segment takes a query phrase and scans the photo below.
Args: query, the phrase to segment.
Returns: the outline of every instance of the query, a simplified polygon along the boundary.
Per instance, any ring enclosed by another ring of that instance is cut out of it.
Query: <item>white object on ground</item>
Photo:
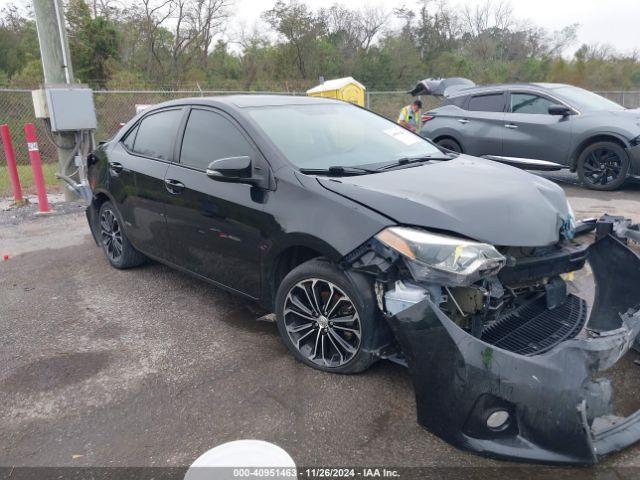
[[[257,468],[258,470],[262,468],[295,469],[296,465],[292,458],[286,451],[274,444],[259,440],[239,440],[226,443],[207,451],[195,460],[185,475],[185,480],[219,480],[237,478],[233,473],[233,469]],[[256,478],[267,478],[274,479],[286,478],[290,480],[298,478],[294,475],[271,475],[263,477],[259,476]],[[218,470],[225,467],[230,470]]]

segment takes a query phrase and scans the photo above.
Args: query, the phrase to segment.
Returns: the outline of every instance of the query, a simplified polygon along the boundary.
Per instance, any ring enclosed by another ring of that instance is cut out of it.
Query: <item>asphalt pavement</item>
[[[90,235],[81,207],[66,206],[61,214],[44,217],[0,211],[0,466],[186,466],[205,451],[227,441],[250,438],[272,441],[289,452],[298,465],[336,466],[365,465],[440,467],[485,467],[487,478],[514,464],[495,461],[457,450],[416,424],[413,390],[407,369],[382,361],[362,375],[342,376],[315,371],[294,360],[280,341],[275,324],[256,320],[262,313],[252,305],[200,281],[154,262],[128,272],[111,269]],[[574,185],[570,175],[545,173],[564,187],[578,217],[597,216],[605,212],[640,219],[640,187],[632,185],[620,192],[594,193]],[[612,374],[619,409],[628,413],[640,408],[640,367],[632,362],[640,356],[631,352]],[[605,459],[604,466],[640,466],[640,445]]]

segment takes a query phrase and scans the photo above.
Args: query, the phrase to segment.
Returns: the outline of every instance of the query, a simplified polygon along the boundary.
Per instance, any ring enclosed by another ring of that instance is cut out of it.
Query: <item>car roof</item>
[[[275,94],[271,95],[257,94],[256,95],[248,94],[246,95],[227,95],[183,98],[169,101],[154,105],[154,108],[175,105],[193,104],[218,106],[223,105],[238,108],[273,106],[326,104],[338,102],[345,103],[338,100],[324,98],[299,95],[281,95]]]
[[[314,97],[299,95],[267,95],[257,94],[255,95],[234,95],[218,97],[210,97],[218,101],[231,104],[237,107],[243,108],[248,107],[274,106],[291,105],[318,104],[324,104],[336,102],[336,100],[318,97]]]
[[[118,140],[124,137],[141,118],[167,108],[190,106],[207,106],[217,108],[228,113],[237,115],[239,119],[247,115],[242,109],[253,107],[262,107],[296,105],[332,105],[336,104],[354,106],[350,103],[340,100],[321,97],[313,97],[300,95],[264,94],[247,94],[243,95],[229,95],[194,97],[188,97],[170,100],[152,105],[138,113],[132,118],[118,132],[114,138]]]
[[[538,82],[536,83],[521,83],[513,82],[515,83],[495,84],[491,84],[479,85],[458,89],[448,97],[452,98],[469,95],[469,94],[482,93],[509,89],[526,88],[534,90],[553,90],[558,88],[567,86],[566,84]]]

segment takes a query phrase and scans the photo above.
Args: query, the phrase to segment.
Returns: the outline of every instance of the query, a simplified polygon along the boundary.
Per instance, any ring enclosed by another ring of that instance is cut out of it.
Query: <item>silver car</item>
[[[600,190],[613,190],[618,188],[630,177],[640,178],[640,110],[630,110],[587,90],[565,84],[533,83],[529,84],[507,84],[484,86],[457,85],[442,91],[444,100],[441,106],[424,114],[421,135],[450,150],[477,156],[489,156],[504,162],[542,169],[562,166],[578,173],[581,182],[589,188]]]

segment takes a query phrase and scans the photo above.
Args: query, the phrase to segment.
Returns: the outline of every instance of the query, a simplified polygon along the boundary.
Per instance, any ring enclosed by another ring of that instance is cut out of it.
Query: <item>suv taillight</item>
[[[422,123],[424,124],[433,119],[434,118],[436,118],[432,115],[426,114],[423,114],[422,117]]]

